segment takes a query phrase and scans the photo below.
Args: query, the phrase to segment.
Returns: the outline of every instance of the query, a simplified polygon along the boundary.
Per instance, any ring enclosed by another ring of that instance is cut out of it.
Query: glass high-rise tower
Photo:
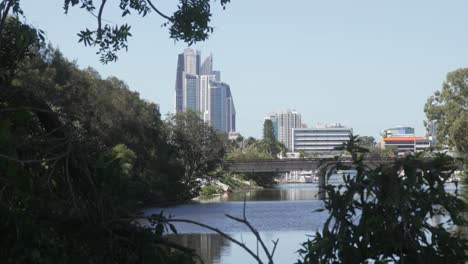
[[[176,100],[176,112],[188,110],[199,112],[202,119],[211,125],[217,130],[221,132],[235,132],[236,128],[236,113],[231,90],[229,85],[221,81],[221,71],[213,71],[213,55],[208,56],[201,64],[200,52],[196,52],[192,49],[188,48],[178,55],[177,69],[175,86]]]

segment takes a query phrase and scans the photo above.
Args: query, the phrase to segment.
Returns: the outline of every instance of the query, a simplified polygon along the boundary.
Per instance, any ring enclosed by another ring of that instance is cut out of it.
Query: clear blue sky
[[[264,114],[271,111],[293,108],[302,113],[303,121],[309,125],[319,122],[338,122],[354,128],[356,134],[378,136],[379,130],[398,125],[414,126],[417,134],[423,135],[424,103],[432,93],[440,88],[447,72],[467,66],[468,58],[468,0],[388,0],[384,1],[368,0],[332,0],[328,1],[308,0],[283,1],[259,0],[233,0],[224,12],[218,6],[220,2],[215,3],[213,22],[215,30],[209,40],[193,47],[202,51],[203,58],[213,52],[215,69],[222,70],[222,80],[231,85],[237,109],[238,130],[245,136],[260,136]],[[184,43],[176,43],[168,37],[167,29],[161,27],[163,20],[154,14],[144,18],[133,16],[125,21],[132,24],[133,36],[130,40],[128,53],[120,53],[120,61],[107,65],[101,65],[93,48],[86,48],[77,42],[76,33],[86,26],[95,27],[95,19],[78,8],[73,8],[68,16],[64,15],[62,10],[63,0],[21,0],[28,22],[46,31],[49,40],[69,58],[76,60],[81,67],[92,66],[104,76],[114,75],[124,80],[144,98],[158,103],[163,114],[174,111],[174,86],[177,54],[185,48]],[[154,1],[161,4],[161,9],[168,13],[175,8],[177,1]],[[105,18],[117,22],[122,22],[114,7],[105,11]]]

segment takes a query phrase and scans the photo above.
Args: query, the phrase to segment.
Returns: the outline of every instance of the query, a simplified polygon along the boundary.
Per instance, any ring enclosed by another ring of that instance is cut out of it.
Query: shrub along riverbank
[[[210,196],[220,194],[249,190],[261,189],[262,187],[258,185],[255,181],[250,180],[246,180],[243,175],[226,173],[223,177],[218,178],[203,186],[200,192],[200,196]]]

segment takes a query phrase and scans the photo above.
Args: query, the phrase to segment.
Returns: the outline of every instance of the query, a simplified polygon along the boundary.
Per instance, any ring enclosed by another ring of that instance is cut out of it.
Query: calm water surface
[[[284,184],[273,188],[235,193],[202,200],[192,203],[167,208],[163,208],[166,214],[171,214],[175,218],[184,218],[204,223],[222,230],[245,242],[254,252],[257,247],[256,240],[246,227],[226,217],[225,214],[241,217],[242,215],[244,196],[247,201],[246,206],[246,215],[248,219],[257,229],[270,248],[274,245],[270,241],[280,239],[275,255],[275,263],[294,263],[299,257],[296,251],[301,247],[301,243],[307,240],[307,236],[320,229],[327,216],[327,212],[313,212],[317,209],[323,208],[323,202],[317,199],[318,184]],[[189,224],[177,223],[176,227],[180,235],[170,237],[179,244],[195,249],[207,264],[216,263],[255,263],[254,259],[238,246],[209,230]],[[160,213],[161,208],[147,209],[146,214]],[[339,183],[339,177],[334,179]],[[449,190],[455,187],[448,186]]]

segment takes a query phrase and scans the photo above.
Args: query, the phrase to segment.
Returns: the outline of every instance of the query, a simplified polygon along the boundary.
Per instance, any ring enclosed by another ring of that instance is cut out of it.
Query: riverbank
[[[197,199],[208,197],[241,191],[256,190],[263,188],[251,180],[244,180],[241,176],[229,174],[221,178],[212,180],[211,182],[201,187],[200,196],[194,198],[193,200],[199,200]]]

